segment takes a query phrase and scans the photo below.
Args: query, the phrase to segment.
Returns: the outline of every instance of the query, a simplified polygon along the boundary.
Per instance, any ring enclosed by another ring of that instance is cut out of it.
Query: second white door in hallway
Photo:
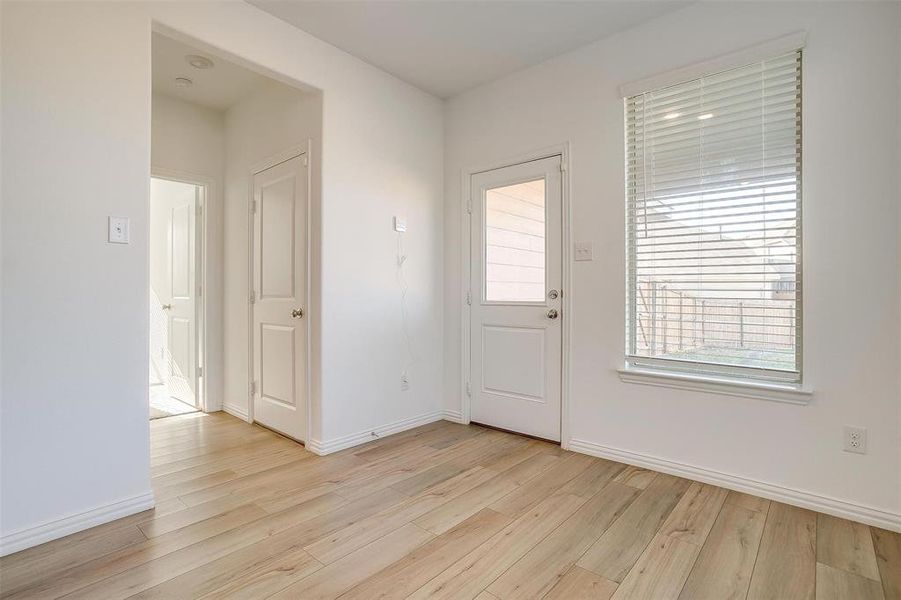
[[[152,176],[150,211],[150,298],[151,380],[165,390],[162,396],[168,396],[198,408],[200,358],[201,354],[199,296],[201,279],[200,260],[201,251],[199,217],[205,191],[204,187],[190,183]]]
[[[308,191],[305,155],[300,154],[254,174],[252,203],[253,219],[252,311],[253,419],[261,424],[300,441],[306,440],[306,376],[308,327],[304,304],[307,294],[307,245]]]
[[[561,156],[555,156],[475,174],[471,181],[470,315],[471,347],[470,384],[472,421],[555,441],[561,438],[562,330],[562,199]]]

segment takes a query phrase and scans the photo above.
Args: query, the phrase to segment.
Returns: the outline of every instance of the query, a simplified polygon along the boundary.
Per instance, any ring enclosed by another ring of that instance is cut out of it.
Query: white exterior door
[[[197,349],[197,297],[198,289],[197,266],[197,213],[200,206],[202,187],[191,184],[154,178],[151,182],[152,196],[151,230],[156,242],[163,242],[164,248],[154,247],[151,251],[151,284],[159,302],[159,307],[151,307],[151,320],[156,310],[164,321],[162,348],[162,374],[170,396],[196,407],[198,354]]]
[[[306,405],[307,319],[304,313],[307,282],[307,171],[303,154],[280,163],[254,175],[253,182],[253,237],[254,241],[253,274],[252,344],[253,352],[253,419],[259,423],[303,442],[306,436]]]
[[[560,441],[561,419],[562,322],[562,191],[561,158],[557,156],[472,175],[471,184],[471,382],[471,421],[556,441]]]

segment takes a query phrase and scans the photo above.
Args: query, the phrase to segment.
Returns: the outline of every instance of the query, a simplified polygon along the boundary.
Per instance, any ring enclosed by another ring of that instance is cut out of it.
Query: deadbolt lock
[[[294,309],[291,314],[293,318],[302,318],[303,316],[303,310],[301,309]]]
[[[558,291],[554,289],[551,289],[548,293],[548,298],[551,299],[557,299],[559,295]]]

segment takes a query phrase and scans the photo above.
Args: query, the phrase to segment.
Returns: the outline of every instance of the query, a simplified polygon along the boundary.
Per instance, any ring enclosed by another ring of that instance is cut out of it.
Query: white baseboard
[[[223,403],[222,407],[222,411],[227,413],[238,418],[247,422],[251,422],[250,421],[249,415],[246,409],[243,409],[229,404]]]
[[[435,411],[418,416],[402,420],[338,438],[323,441],[310,438],[305,445],[307,449],[319,455],[327,455],[348,448],[372,441],[376,439],[444,419],[444,411]]]
[[[443,419],[449,421],[457,423],[464,423],[462,412],[457,410],[449,410],[445,409],[443,412]]]
[[[674,475],[765,498],[894,531],[901,532],[901,514],[891,512],[842,500],[712,470],[697,467],[644,454],[609,447],[583,440],[571,439],[567,447],[573,451]]]
[[[0,534],[0,557],[22,550],[74,533],[152,508],[155,504],[153,493],[149,492],[137,496],[102,506],[87,511],[7,534]]]

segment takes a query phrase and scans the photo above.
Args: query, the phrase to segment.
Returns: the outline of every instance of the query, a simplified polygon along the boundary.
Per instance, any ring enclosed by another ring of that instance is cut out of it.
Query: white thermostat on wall
[[[407,225],[405,217],[396,216],[395,215],[393,219],[394,229],[397,232],[405,232],[407,229]]]
[[[109,222],[108,243],[129,244],[129,219],[126,217],[119,217],[109,216]]]

